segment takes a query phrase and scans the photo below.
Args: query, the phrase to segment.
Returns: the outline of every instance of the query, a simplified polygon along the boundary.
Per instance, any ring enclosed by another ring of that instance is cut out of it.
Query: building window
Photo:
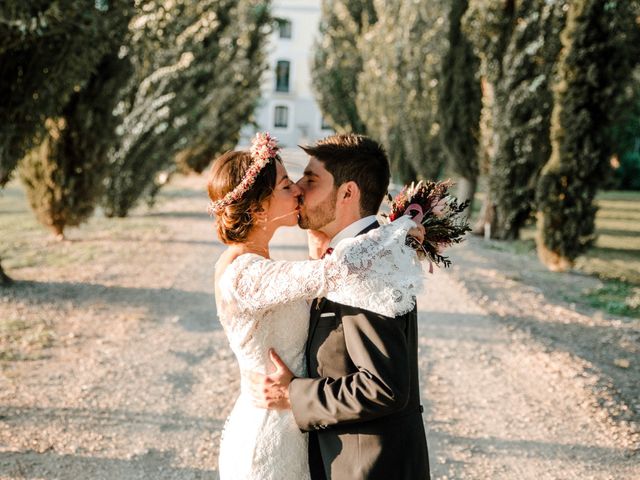
[[[275,106],[274,123],[274,127],[281,128],[288,128],[288,118],[289,114],[288,110],[289,110],[287,106]]]
[[[282,39],[291,39],[292,37],[292,24],[289,20],[281,19],[279,21],[278,19],[279,37]]]
[[[290,66],[290,62],[285,60],[281,60],[277,62],[276,73],[276,91],[281,92],[289,92]]]

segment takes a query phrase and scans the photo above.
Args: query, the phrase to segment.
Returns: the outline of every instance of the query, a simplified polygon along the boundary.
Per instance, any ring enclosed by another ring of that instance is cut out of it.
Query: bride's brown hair
[[[271,159],[267,165],[261,170],[252,186],[244,193],[240,199],[225,207],[223,211],[216,216],[216,225],[218,236],[223,243],[227,244],[244,242],[255,225],[255,214],[263,211],[262,205],[271,195],[275,189],[277,174],[275,160]],[[253,161],[249,151],[232,151],[224,154],[216,159],[211,168],[209,181],[207,186],[209,198],[213,201],[219,200],[241,183]]]

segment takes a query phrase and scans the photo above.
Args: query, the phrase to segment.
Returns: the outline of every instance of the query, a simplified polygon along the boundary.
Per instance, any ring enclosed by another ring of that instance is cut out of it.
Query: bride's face
[[[300,188],[293,182],[289,178],[285,168],[278,160],[276,163],[277,172],[276,185],[273,193],[268,200],[265,206],[267,221],[270,225],[277,227],[284,226],[292,226],[297,225],[298,220],[299,208],[298,200],[302,192]]]

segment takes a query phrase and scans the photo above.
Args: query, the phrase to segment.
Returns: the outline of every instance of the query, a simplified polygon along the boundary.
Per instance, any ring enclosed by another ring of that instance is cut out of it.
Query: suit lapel
[[[375,221],[368,226],[357,234],[356,236],[358,236],[366,233],[380,226],[379,222]]]
[[[326,298],[319,298],[321,299],[316,299],[312,302],[310,316],[309,333],[307,341],[307,353],[309,350],[309,346],[315,332],[321,314],[324,306],[326,302]],[[356,236],[361,235],[379,227],[379,223],[375,221],[357,234]]]
[[[321,312],[321,308],[326,299],[322,298],[320,299],[314,299],[311,306],[310,315],[309,334],[307,340],[307,353],[309,350],[309,346],[315,332],[320,316]]]

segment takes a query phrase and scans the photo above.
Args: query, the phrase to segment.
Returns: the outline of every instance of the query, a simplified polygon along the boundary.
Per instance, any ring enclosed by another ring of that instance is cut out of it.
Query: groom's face
[[[315,157],[311,157],[304,171],[303,177],[297,182],[302,191],[302,195],[300,198],[299,226],[304,229],[320,230],[331,222],[335,220],[336,216],[336,209],[337,189],[335,185],[333,176],[324,168],[324,164]]]

